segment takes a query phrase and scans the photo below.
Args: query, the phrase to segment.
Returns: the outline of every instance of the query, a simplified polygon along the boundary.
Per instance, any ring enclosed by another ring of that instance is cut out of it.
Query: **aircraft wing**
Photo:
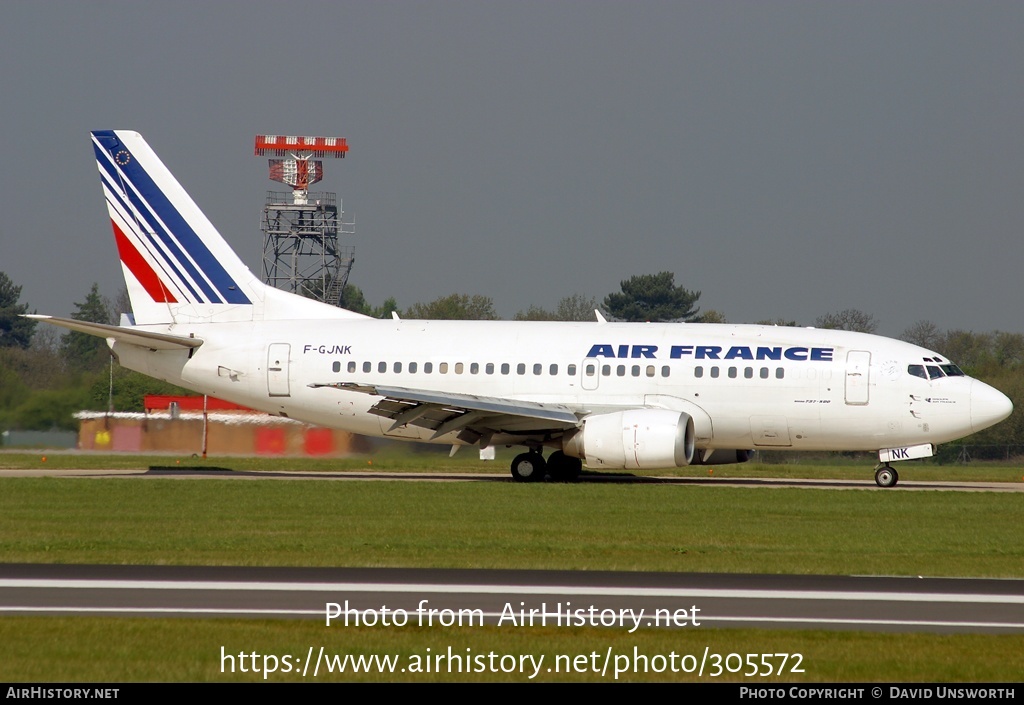
[[[310,384],[313,388],[328,387],[382,397],[369,411],[373,414],[394,420],[391,430],[407,425],[414,425],[434,431],[433,439],[452,432],[466,430],[470,435],[464,439],[475,443],[474,435],[479,438],[497,433],[515,433],[536,434],[542,432],[558,432],[578,427],[580,414],[563,405],[493,397],[397,387],[343,382],[337,383]]]
[[[23,317],[41,321],[72,330],[103,338],[111,338],[115,340],[153,350],[167,350],[196,348],[204,344],[201,339],[144,331],[126,327],[109,325],[45,315],[33,314],[24,314]]]

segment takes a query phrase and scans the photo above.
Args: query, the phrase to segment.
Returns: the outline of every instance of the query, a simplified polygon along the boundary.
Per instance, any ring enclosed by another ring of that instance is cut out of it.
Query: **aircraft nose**
[[[977,380],[972,380],[970,405],[972,429],[976,432],[993,425],[1006,418],[1013,412],[1013,405],[1010,399],[1002,393],[990,386]]]

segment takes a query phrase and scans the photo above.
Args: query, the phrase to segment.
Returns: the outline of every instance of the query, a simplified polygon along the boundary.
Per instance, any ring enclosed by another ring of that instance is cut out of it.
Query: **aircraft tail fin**
[[[358,314],[266,286],[253,275],[138,132],[106,130],[91,132],[94,150],[136,325],[149,324],[320,318],[363,318]]]

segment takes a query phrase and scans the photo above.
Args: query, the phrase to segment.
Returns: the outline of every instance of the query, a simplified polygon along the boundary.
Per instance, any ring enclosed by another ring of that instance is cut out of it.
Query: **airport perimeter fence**
[[[1010,463],[1017,462],[1024,464],[1024,445],[1016,444],[948,444],[940,447],[935,457],[936,461],[945,464],[958,464],[967,465],[974,461],[998,461]]]

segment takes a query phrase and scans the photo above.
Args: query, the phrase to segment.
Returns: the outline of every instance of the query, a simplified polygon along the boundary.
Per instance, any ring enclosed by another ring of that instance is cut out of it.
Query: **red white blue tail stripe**
[[[137,133],[121,131],[94,131],[92,139],[122,265],[140,287],[129,287],[137,317],[136,295],[144,293],[149,299],[148,303],[239,306],[252,303],[246,293],[251,276],[199,209]],[[221,244],[226,251],[214,252],[210,248]]]

